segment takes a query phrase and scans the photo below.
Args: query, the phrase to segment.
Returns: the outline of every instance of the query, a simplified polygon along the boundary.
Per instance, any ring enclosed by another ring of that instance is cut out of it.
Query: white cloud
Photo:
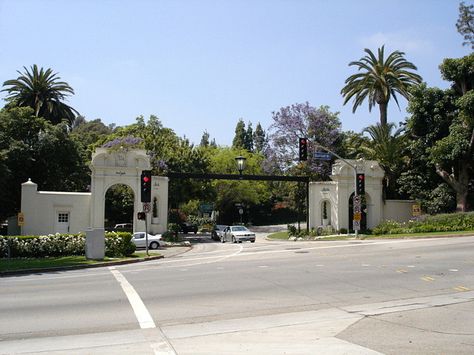
[[[405,31],[401,32],[395,32],[387,33],[379,32],[366,37],[361,37],[358,41],[364,48],[368,48],[375,52],[377,48],[378,48],[385,44],[386,49],[391,51],[398,50],[408,53],[412,53],[416,52],[420,53],[433,52],[434,47],[431,41],[422,38],[418,38],[416,34]]]

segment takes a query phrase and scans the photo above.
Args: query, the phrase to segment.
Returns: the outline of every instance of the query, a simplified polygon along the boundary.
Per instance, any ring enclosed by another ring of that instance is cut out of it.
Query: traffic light
[[[365,175],[362,173],[358,173],[356,177],[356,189],[357,195],[364,195],[365,193]]]
[[[143,170],[141,176],[141,202],[143,203],[147,203],[151,202],[151,171],[149,170]]]
[[[140,220],[144,220],[146,219],[146,215],[145,212],[138,212],[137,215],[137,219]]]
[[[308,146],[308,139],[306,138],[299,138],[299,160],[301,161],[305,161],[307,160]]]

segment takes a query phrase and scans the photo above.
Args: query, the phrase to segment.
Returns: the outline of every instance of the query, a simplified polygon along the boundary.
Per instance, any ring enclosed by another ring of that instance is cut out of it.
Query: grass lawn
[[[59,257],[37,258],[14,258],[10,259],[2,258],[0,260],[0,271],[10,271],[30,269],[36,269],[60,267],[97,264],[106,264],[110,262],[140,258],[146,257],[146,251],[140,251],[133,254],[132,256],[123,258],[111,258],[105,257],[103,261],[89,260],[84,256],[69,256]],[[154,253],[153,256],[158,254]]]

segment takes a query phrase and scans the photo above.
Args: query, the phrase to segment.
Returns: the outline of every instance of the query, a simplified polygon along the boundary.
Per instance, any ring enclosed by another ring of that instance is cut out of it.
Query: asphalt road
[[[98,269],[91,269],[0,278],[0,353],[105,354],[242,354],[474,354],[474,237],[404,240],[313,242],[268,242],[259,237],[256,243],[222,244],[198,237],[192,251],[152,262]]]

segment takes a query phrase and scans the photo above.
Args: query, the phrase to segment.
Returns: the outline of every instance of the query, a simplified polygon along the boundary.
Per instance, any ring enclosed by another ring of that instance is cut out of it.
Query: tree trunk
[[[386,126],[387,124],[387,108],[388,104],[386,103],[381,103],[379,104],[380,116],[380,122],[382,126]]]
[[[456,211],[459,212],[466,212],[467,210],[467,203],[468,189],[466,188],[462,190],[464,191],[456,191]]]
[[[449,174],[438,165],[436,165],[436,171],[441,178],[455,191],[456,195],[456,203],[457,201],[456,211],[461,212],[465,212],[468,210],[467,201],[469,181],[470,181],[469,175],[470,165],[463,162],[458,164],[457,174]]]

